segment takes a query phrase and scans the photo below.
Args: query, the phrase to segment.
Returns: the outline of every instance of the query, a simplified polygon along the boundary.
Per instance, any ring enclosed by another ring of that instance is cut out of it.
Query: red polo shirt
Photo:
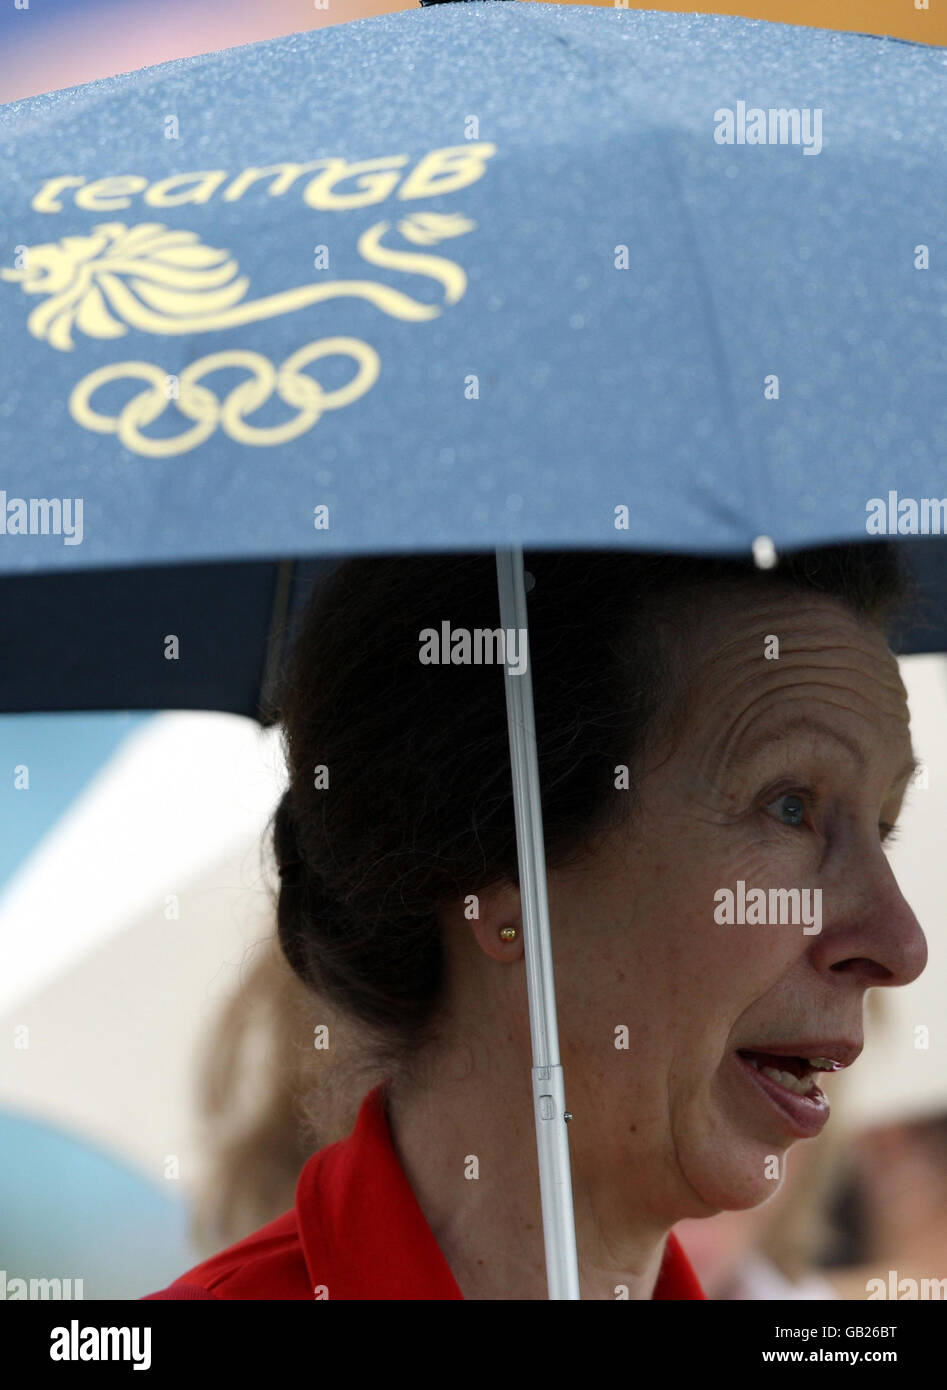
[[[315,1153],[303,1167],[297,1187],[295,1208],[242,1240],[191,1269],[163,1290],[146,1299],[304,1300],[459,1300],[463,1297],[412,1190],[393,1147],[381,1084],[365,1096],[351,1135]],[[671,1232],[653,1298],[665,1300],[701,1299],[705,1297],[680,1245]]]

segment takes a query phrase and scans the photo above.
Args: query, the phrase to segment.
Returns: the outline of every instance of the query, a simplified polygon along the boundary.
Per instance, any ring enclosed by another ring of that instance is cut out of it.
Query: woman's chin
[[[735,1211],[752,1209],[769,1200],[780,1188],[785,1171],[787,1149],[776,1144],[767,1144],[743,1134],[717,1130],[717,1142],[710,1148],[703,1146],[693,1153],[692,1161],[683,1165],[688,1187],[699,1198],[705,1209],[702,1213],[694,1212],[687,1215],[707,1215],[722,1211]]]
[[[767,1201],[778,1191],[785,1173],[788,1150],[803,1136],[794,1130],[791,1116],[783,1116],[780,1109],[728,1070],[717,1077],[717,1083],[706,1095],[705,1104],[693,1109],[687,1135],[682,1134],[676,1146],[690,1188],[708,1206],[717,1211],[750,1209]]]

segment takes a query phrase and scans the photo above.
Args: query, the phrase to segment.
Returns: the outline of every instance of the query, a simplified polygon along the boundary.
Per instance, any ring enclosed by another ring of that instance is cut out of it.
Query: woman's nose
[[[823,892],[823,931],[813,941],[811,958],[818,968],[855,977],[866,987],[906,985],[917,979],[926,967],[928,956],[926,937],[913,911],[903,895],[886,856],[878,843],[859,858],[859,864],[833,886],[826,885]],[[851,886],[852,878],[857,876],[853,891]]]

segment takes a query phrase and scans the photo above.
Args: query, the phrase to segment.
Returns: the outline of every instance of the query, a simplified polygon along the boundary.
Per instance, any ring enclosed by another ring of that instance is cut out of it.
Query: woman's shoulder
[[[264,1300],[311,1299],[313,1295],[299,1234],[296,1209],[292,1209],[255,1232],[188,1270],[164,1289],[146,1296],[142,1301],[159,1300]]]
[[[302,1167],[297,1184],[295,1206],[263,1227],[182,1274],[166,1288],[146,1296],[146,1300],[163,1299],[309,1300],[328,1296],[329,1284],[345,1296],[364,1296],[351,1289],[349,1245],[365,1250],[385,1237],[372,1213],[366,1210],[367,1194],[373,1194],[395,1159],[388,1139],[382,1089],[379,1085],[363,1099],[353,1133],[314,1152]]]

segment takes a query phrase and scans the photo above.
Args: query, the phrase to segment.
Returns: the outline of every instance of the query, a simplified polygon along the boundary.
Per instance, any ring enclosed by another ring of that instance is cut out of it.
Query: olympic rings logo
[[[234,441],[253,446],[270,446],[293,440],[311,428],[327,410],[342,408],[360,398],[376,383],[382,362],[377,351],[364,341],[349,337],[331,337],[305,344],[276,368],[266,357],[254,351],[233,349],[211,354],[190,364],[181,375],[179,396],[167,396],[168,374],[153,364],[140,361],[118,362],[98,369],[79,381],[70,395],[69,408],[77,423],[91,430],[116,434],[127,450],[151,457],[168,457],[198,448],[220,426]],[[336,354],[349,356],[359,365],[354,378],[344,386],[329,392],[303,370],[312,362]],[[125,377],[145,381],[148,388],[135,394],[116,416],[107,416],[92,408],[91,398],[101,387]],[[195,424],[177,436],[151,438],[140,432],[159,417],[171,400]],[[246,418],[269,400],[274,392],[299,414],[280,425],[261,429],[248,424]],[[227,367],[243,367],[252,378],[237,385],[222,400],[207,386],[198,384],[203,377]]]

